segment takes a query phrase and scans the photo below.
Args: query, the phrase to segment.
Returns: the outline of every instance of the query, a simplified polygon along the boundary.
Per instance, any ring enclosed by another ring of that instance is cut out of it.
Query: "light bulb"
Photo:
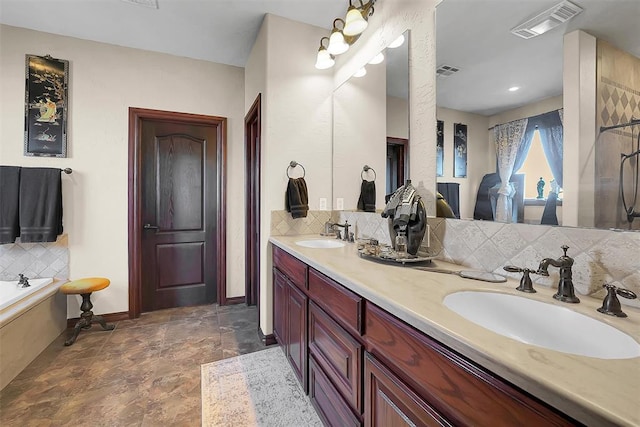
[[[334,60],[327,50],[323,47],[321,47],[318,52],[317,56],[317,60],[315,66],[318,69],[326,69],[330,68],[335,64]]]
[[[405,40],[404,35],[400,35],[397,39],[392,42],[388,47],[391,48],[396,48],[400,46],[404,43]]]
[[[349,49],[349,45],[345,41],[343,34],[340,30],[334,29],[330,36],[329,43],[327,50],[330,54],[334,55],[338,55],[344,53]]]
[[[368,23],[363,17],[360,11],[355,7],[352,4],[349,8],[345,18],[345,25],[343,31],[344,35],[350,36],[354,36],[362,33],[367,27]]]
[[[381,52],[380,52],[369,61],[369,64],[376,65],[374,64],[379,64],[384,61],[384,54]]]

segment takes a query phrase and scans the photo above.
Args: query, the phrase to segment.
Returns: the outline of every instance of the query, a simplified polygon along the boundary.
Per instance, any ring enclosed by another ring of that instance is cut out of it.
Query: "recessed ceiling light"
[[[154,9],[158,9],[158,1],[156,0],[121,0],[128,3],[135,4],[146,7]]]
[[[518,89],[519,91],[519,87],[515,86],[511,87],[508,90],[508,91],[513,92],[517,91]]]

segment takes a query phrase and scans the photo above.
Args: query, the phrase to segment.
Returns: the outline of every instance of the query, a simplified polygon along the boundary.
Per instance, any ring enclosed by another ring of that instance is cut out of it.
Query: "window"
[[[522,167],[513,173],[525,174],[525,188],[524,195],[525,199],[536,199],[538,196],[537,186],[541,176],[545,183],[543,191],[543,198],[546,198],[551,188],[551,181],[554,177],[543,149],[541,140],[540,131],[536,129],[533,134],[530,148]]]

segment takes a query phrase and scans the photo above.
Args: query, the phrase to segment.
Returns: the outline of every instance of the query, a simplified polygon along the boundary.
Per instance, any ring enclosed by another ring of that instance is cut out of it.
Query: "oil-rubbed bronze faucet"
[[[557,293],[553,295],[553,298],[568,303],[578,303],[580,302],[579,298],[575,296],[574,287],[572,280],[572,267],[574,263],[573,259],[567,255],[568,246],[564,245],[561,247],[565,254],[556,260],[550,258],[546,258],[541,261],[537,272],[535,273],[544,276],[550,276],[547,270],[549,265],[559,268],[560,279],[559,280]]]

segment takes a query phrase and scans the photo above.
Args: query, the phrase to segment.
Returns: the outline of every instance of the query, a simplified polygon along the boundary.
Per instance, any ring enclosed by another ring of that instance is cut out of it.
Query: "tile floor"
[[[139,319],[119,321],[113,331],[103,331],[98,324],[90,330],[81,332],[76,342],[70,347],[62,346],[70,329],[60,336],[19,375],[0,392],[0,425],[4,427],[17,426],[110,426],[201,426],[200,364],[265,349],[257,334],[257,308],[244,305],[220,306],[212,305],[164,310],[143,314]]]

